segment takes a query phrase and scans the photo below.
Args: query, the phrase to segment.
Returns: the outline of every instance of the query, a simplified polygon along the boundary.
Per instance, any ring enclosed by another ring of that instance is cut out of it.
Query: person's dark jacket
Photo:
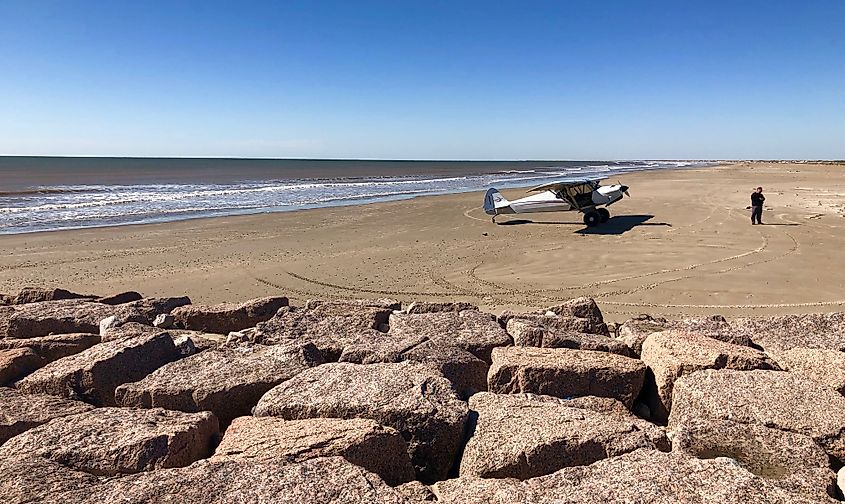
[[[764,194],[755,192],[751,194],[751,202],[752,206],[762,206],[765,200]]]

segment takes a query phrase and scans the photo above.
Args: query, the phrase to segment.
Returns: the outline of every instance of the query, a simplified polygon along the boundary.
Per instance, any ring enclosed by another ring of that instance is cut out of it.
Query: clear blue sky
[[[0,0],[0,154],[471,159],[781,158],[845,158],[845,0],[678,1],[368,1],[237,2],[233,1],[82,1]]]

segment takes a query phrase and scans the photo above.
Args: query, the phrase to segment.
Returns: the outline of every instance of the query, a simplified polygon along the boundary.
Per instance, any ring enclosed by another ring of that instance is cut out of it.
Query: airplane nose
[[[625,185],[621,185],[620,187],[621,193],[622,191],[625,195],[630,197],[628,193],[628,191],[629,187]]]

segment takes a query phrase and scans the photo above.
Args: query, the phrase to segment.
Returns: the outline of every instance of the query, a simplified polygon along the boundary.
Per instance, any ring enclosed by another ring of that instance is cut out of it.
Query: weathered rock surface
[[[436,502],[437,498],[430,487],[418,481],[412,481],[394,487],[394,490],[406,499],[410,503],[415,503]]]
[[[397,300],[389,298],[379,298],[377,299],[356,299],[336,300],[310,299],[306,301],[305,309],[312,310],[320,306],[329,306],[342,309],[366,307],[385,309],[393,311],[401,309],[401,302]]]
[[[800,485],[788,487],[782,482],[776,482],[758,477],[738,465],[735,461],[725,458],[703,460],[680,453],[666,453],[656,450],[642,449],[627,454],[599,461],[588,466],[570,467],[549,475],[522,481],[511,479],[460,478],[439,482],[432,487],[440,502],[458,502],[466,504],[506,503],[511,504],[573,504],[644,503],[665,504],[690,503],[737,504],[760,503],[797,504],[832,504],[837,502],[826,494],[826,490]]]
[[[228,348],[211,349],[165,365],[139,381],[120,385],[115,392],[115,402],[122,406],[150,408],[159,407],[187,412],[210,411],[216,415],[224,429],[235,417],[248,415],[264,394],[275,386],[308,368],[323,363],[322,356],[313,344],[307,343],[303,345],[292,344],[268,346],[259,345]]]
[[[603,319],[602,313],[593,299],[583,297],[571,300],[559,305],[531,312],[515,312],[506,310],[499,316],[499,320],[502,325],[506,325],[511,319],[515,318],[537,322],[547,328],[561,332],[578,332],[609,336],[608,328]]]
[[[75,293],[64,289],[49,289],[34,287],[25,287],[8,303],[14,305],[19,305],[31,303],[75,299],[94,299],[96,296]]]
[[[530,394],[502,395],[480,392],[469,399],[470,410],[478,417],[473,433],[465,449],[460,467],[461,476],[526,479],[552,473],[564,467],[587,465],[599,460],[644,448],[670,450],[669,442],[663,430],[628,413],[601,413],[586,409],[572,407],[567,400]]]
[[[46,393],[69,398],[77,398],[96,405],[114,406],[114,390],[123,383],[138,381],[156,369],[167,363],[177,359],[179,355],[170,336],[165,331],[157,334],[146,334],[98,344],[77,354],[60,359],[45,366],[26,377],[17,383],[17,388],[25,393]]]
[[[82,402],[68,400],[44,394],[22,394],[13,389],[0,387],[0,446],[14,436],[45,423],[53,419],[85,412],[94,408],[90,405]]]
[[[57,494],[46,500],[44,504],[64,504],[68,503],[93,504],[116,502],[127,504],[231,504],[236,502],[251,503],[297,504],[312,503],[351,504],[371,503],[386,504],[405,504],[411,502],[403,494],[387,485],[376,475],[339,457],[329,457],[308,460],[298,464],[281,465],[273,463],[235,461],[237,460],[201,461],[184,468],[167,469],[112,479],[94,488]]]
[[[736,332],[746,335],[756,344],[768,351],[802,348],[827,349],[841,351],[845,351],[845,313],[841,312],[823,314],[809,314],[776,316],[765,318],[739,318],[732,321],[731,325]]]
[[[138,310],[146,316],[147,320],[142,322],[149,325],[159,314],[166,314],[170,313],[175,309],[182,306],[190,305],[191,301],[189,297],[185,296],[178,297],[146,298],[120,305]]]
[[[96,476],[69,468],[57,462],[34,455],[18,456],[0,458],[0,492],[3,504],[29,504],[42,503],[54,498],[61,493],[91,488],[99,484],[101,480]],[[75,501],[67,500],[67,504]],[[52,500],[57,503],[62,501]]]
[[[585,318],[593,320],[600,323],[604,322],[603,316],[597,304],[592,298],[582,297],[572,299],[560,305],[549,307],[544,311],[551,312],[559,316]]]
[[[387,322],[392,309],[386,308],[353,305],[344,303],[321,302],[309,309],[286,307],[281,308],[274,317],[265,322],[258,323],[251,337],[255,343],[266,344],[276,344],[295,341],[301,343],[311,342],[320,350],[328,361],[337,361],[345,347],[351,344],[380,339],[384,335],[377,330]]]
[[[178,328],[222,334],[256,326],[259,322],[264,322],[272,318],[281,307],[288,305],[288,297],[265,297],[248,301],[238,304],[226,303],[209,306],[201,305],[189,305],[174,309],[171,313]]]
[[[668,330],[651,334],[642,345],[641,359],[653,373],[655,390],[651,390],[648,395],[648,405],[651,411],[653,420],[665,422],[668,417],[672,402],[672,390],[675,381],[682,376],[703,369],[726,369],[747,370],[758,369],[779,370],[778,366],[764,353],[750,347],[731,344],[696,333],[676,330]]]
[[[582,350],[523,347],[494,348],[492,355],[493,361],[488,374],[488,391],[498,393],[531,393],[565,398],[573,396],[597,396],[617,399],[630,408],[642,388],[645,375],[646,367],[641,361],[611,353]]]
[[[167,333],[173,340],[178,349],[180,344],[185,343],[185,338],[189,338],[193,344],[195,352],[186,352],[186,348],[180,348],[180,355],[187,356],[223,345],[226,340],[226,335],[180,329],[163,329],[148,325],[133,322],[129,322],[107,330],[102,337],[103,342],[111,341],[148,334],[154,334]]]
[[[566,329],[555,329],[561,326],[560,322],[567,320],[559,318],[552,319],[552,324],[544,324],[543,319],[529,319],[513,317],[507,321],[507,331],[513,338],[515,346],[526,346],[550,348],[565,348],[602,351],[633,357],[634,353],[625,343],[617,339],[598,334],[591,334],[582,331],[588,327],[582,322],[588,319],[569,319],[586,326],[573,331]]]
[[[470,303],[462,302],[412,302],[405,310],[406,313],[413,314],[447,312],[458,312],[471,309],[478,310],[478,307]]]
[[[489,365],[466,350],[453,346],[440,346],[424,337],[411,340],[386,337],[367,344],[354,344],[346,347],[340,358],[340,362],[348,362],[365,364],[409,361],[429,365],[449,380],[461,397],[468,397],[476,392],[486,390]]]
[[[751,339],[747,333],[738,329],[723,317],[719,315],[707,317],[696,317],[670,321],[663,318],[653,318],[647,315],[642,315],[636,318],[627,321],[617,328],[617,336],[632,348],[638,356],[641,351],[642,344],[651,333],[666,330],[675,330],[700,334],[715,339],[729,343],[745,346],[751,346]]]
[[[362,365],[346,363],[333,363],[306,370],[271,390],[262,397],[255,409],[255,416],[276,416],[290,420],[297,419],[329,417],[336,418],[368,418],[399,431],[409,444],[409,453],[419,479],[425,482],[443,479],[454,463],[462,442],[468,411],[466,403],[460,400],[449,381],[426,365],[404,362],[396,364],[378,364]]]
[[[0,387],[8,386],[39,368],[43,364],[43,360],[30,349],[25,347],[5,350],[0,350]]]
[[[341,456],[350,462],[378,475],[387,483],[394,486],[414,479],[414,471],[409,458],[407,444],[398,431],[368,419],[355,419],[317,418],[301,420],[286,420],[274,417],[241,417],[236,419],[227,430],[212,459],[232,459],[287,463],[296,463],[319,457]]]
[[[22,339],[10,339],[0,340],[0,351],[21,348],[28,348],[42,358],[45,364],[75,354],[92,347],[102,340],[98,334],[79,333],[72,334],[62,334]]]
[[[469,352],[488,363],[491,361],[491,352],[493,348],[512,344],[512,339],[496,321],[494,316],[472,309],[458,312],[441,312],[414,314],[396,313],[390,315],[389,324],[390,328],[389,333],[393,338],[424,338],[438,346],[456,346]]]
[[[144,313],[127,305],[113,306],[82,300],[72,300],[50,301],[14,306],[5,323],[5,333],[1,335],[10,338],[29,338],[54,334],[79,333],[99,333],[99,325],[101,320],[110,316],[114,315],[125,321],[147,322],[147,318]]]
[[[773,357],[784,370],[797,374],[831,387],[841,394],[845,394],[845,353],[837,350],[823,349],[794,348],[789,350],[773,352]]]
[[[845,459],[845,398],[833,389],[789,372],[769,371],[702,370],[682,377],[675,382],[672,409],[669,419],[669,429],[696,421],[713,420],[730,420],[740,423],[755,424],[811,436],[827,453],[841,460]]]
[[[110,476],[170,467],[183,467],[210,455],[212,444],[219,433],[217,419],[209,412],[191,414],[160,409],[96,408],[80,414],[56,418],[10,439],[0,447],[0,458],[34,455],[49,459],[71,468],[95,475]]]
[[[828,456],[809,436],[770,428],[754,424],[742,424],[726,420],[698,420],[679,426],[672,434],[673,450],[704,459],[727,457],[734,459],[744,468],[760,477],[775,480],[797,477],[807,481],[814,481],[820,489],[831,485],[834,475],[829,466]]]

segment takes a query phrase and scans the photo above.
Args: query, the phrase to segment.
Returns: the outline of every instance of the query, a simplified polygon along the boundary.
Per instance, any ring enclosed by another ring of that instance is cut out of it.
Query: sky
[[[845,0],[690,1],[576,0],[545,1],[188,1],[96,1],[0,0],[0,155],[204,156],[306,158],[607,160],[612,159],[845,159]]]

